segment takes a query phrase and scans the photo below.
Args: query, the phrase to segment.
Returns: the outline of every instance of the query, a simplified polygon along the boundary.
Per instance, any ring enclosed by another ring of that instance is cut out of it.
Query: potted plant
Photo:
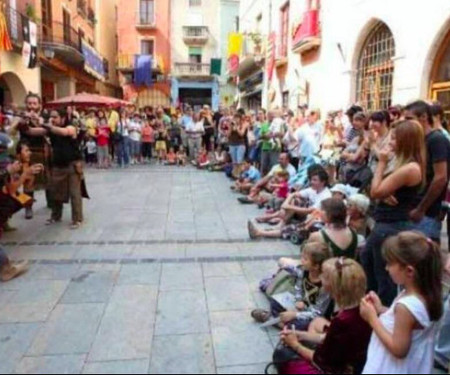
[[[27,3],[26,5],[25,12],[27,17],[32,21],[36,23],[38,23],[38,19],[39,20],[37,16],[36,9],[33,4]]]
[[[256,32],[251,32],[253,33],[249,33],[249,36],[252,41],[254,44],[254,50],[255,54],[260,54],[262,51],[262,36],[261,34]]]

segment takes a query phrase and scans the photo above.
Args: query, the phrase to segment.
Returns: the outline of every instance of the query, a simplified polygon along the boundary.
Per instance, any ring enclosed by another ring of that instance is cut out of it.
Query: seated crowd
[[[435,366],[448,370],[450,355],[450,297],[446,300],[444,268],[450,274],[450,264],[441,250],[442,226],[447,215],[447,194],[450,175],[450,137],[447,131],[442,107],[437,103],[417,101],[403,107],[398,106],[368,114],[356,104],[345,113],[338,111],[329,114],[322,125],[319,111],[311,109],[305,117],[300,109],[297,117],[291,112],[272,111],[266,117],[263,111],[247,115],[238,112],[228,120],[233,133],[227,138],[233,167],[225,172],[235,181],[230,189],[241,195],[237,200],[242,204],[255,204],[265,212],[247,223],[251,239],[272,238],[289,240],[302,247],[299,259],[280,259],[278,272],[261,282],[261,289],[269,298],[270,310],[254,310],[251,315],[257,322],[281,328],[281,344],[274,352],[274,364],[281,373],[430,373]]]

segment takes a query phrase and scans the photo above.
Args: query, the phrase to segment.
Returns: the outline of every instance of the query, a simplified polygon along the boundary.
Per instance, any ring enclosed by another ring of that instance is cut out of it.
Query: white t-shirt
[[[95,142],[96,141],[90,141],[86,143],[86,145],[87,151],[89,155],[92,155],[97,153],[97,146]]]
[[[311,204],[310,208],[321,209],[321,204],[323,201],[332,197],[332,194],[328,187],[326,188],[319,193],[315,190],[311,188],[310,188],[300,191],[300,196],[304,199],[308,199]]]
[[[283,168],[280,164],[276,165],[271,169],[271,170],[268,175],[270,177],[274,177],[276,174],[285,170],[289,173],[291,179],[292,178],[297,174],[295,167],[290,164],[289,164],[287,168]]]
[[[422,330],[413,330],[411,346],[408,355],[403,359],[397,359],[389,352],[375,333],[373,333],[370,345],[368,351],[368,359],[363,374],[431,374],[434,362],[434,342],[439,324],[431,321],[425,304],[416,296],[408,296],[403,292],[396,300],[388,311],[380,316],[381,323],[388,332],[393,334],[395,325],[395,310],[397,305],[401,304],[409,311],[423,328]]]
[[[305,124],[295,132],[295,136],[299,144],[299,156],[305,158],[311,157],[319,152],[320,146],[317,142],[312,128],[307,124]]]
[[[204,125],[203,121],[200,121],[196,123],[192,122],[187,124],[186,131],[189,132],[200,132],[204,133],[205,132]],[[188,134],[189,138],[197,139],[202,137],[202,134],[198,133],[194,134]]]
[[[285,122],[283,119],[279,118],[275,118],[272,122],[270,128],[270,132],[274,134],[277,133],[284,133],[285,123]]]
[[[141,133],[142,129],[141,124],[133,120],[132,119],[129,123],[129,133],[130,139],[134,141],[139,142],[141,141]]]

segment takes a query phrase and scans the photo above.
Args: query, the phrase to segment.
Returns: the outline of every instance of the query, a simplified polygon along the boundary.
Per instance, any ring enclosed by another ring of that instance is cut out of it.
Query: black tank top
[[[71,137],[64,137],[58,136],[51,134],[50,136],[53,153],[53,165],[57,167],[61,167],[63,168],[69,166],[72,162],[81,160],[81,154],[79,145],[78,140]]]
[[[375,209],[374,218],[376,222],[389,223],[402,222],[410,220],[409,215],[412,210],[417,207],[421,185],[419,185],[412,187],[404,187],[400,189],[396,192],[394,196],[398,202],[398,206],[391,206],[383,202],[378,203]]]

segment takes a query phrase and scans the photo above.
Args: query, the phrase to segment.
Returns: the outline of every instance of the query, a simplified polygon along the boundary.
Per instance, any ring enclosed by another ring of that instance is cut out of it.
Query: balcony
[[[319,12],[318,8],[313,10],[310,10],[305,13],[302,21],[295,30],[292,43],[294,52],[302,54],[311,50],[319,48],[321,44],[320,29],[319,16]]]
[[[77,31],[71,27],[58,22],[54,22],[50,25],[46,25],[42,24],[40,32],[41,36],[41,47],[45,55],[53,55],[67,64],[76,66],[81,65],[84,61],[81,46],[82,41]]]
[[[261,38],[261,34],[257,33],[250,33],[244,36],[243,51],[240,57],[240,61],[239,66],[237,73],[240,77],[244,77],[249,74],[259,69],[264,66],[265,56],[265,49]]]
[[[83,18],[87,18],[87,1],[85,0],[77,0],[77,6],[78,14],[80,14]]]
[[[188,45],[204,45],[208,42],[209,38],[209,28],[205,26],[187,26],[183,27],[183,36],[184,42]]]
[[[22,52],[23,42],[23,20],[28,18],[26,16],[20,13],[15,9],[9,6],[5,6],[5,14],[7,27],[9,36],[14,49],[20,53]]]
[[[134,72],[135,68],[135,60],[138,55],[134,54],[119,54],[117,62],[117,70],[125,74]],[[162,73],[162,67],[161,58],[157,57],[153,59],[153,71],[157,73]]]
[[[147,30],[156,28],[156,17],[154,12],[140,12],[140,11],[136,13],[136,28],[142,30]]]
[[[211,64],[193,63],[175,63],[175,76],[192,77],[210,77]]]

